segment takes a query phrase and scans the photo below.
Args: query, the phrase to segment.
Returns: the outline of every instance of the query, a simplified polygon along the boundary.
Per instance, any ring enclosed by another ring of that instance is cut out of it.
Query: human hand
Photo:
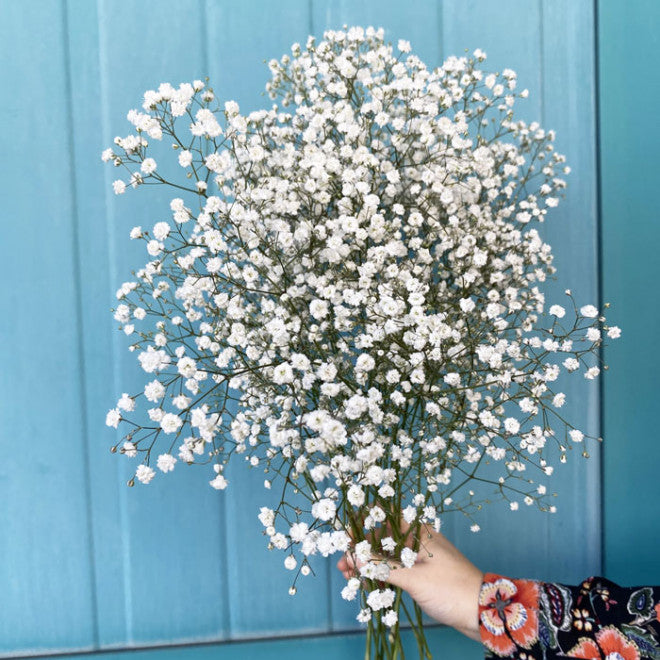
[[[441,623],[451,626],[476,641],[480,641],[478,605],[478,598],[484,574],[475,566],[452,544],[440,533],[429,528],[421,530],[422,538],[416,562],[411,568],[404,568],[388,559],[388,565],[393,566],[388,579],[389,583],[408,592],[427,614]],[[361,564],[356,565],[350,553],[346,553],[338,562],[337,566],[347,580],[358,572]]]

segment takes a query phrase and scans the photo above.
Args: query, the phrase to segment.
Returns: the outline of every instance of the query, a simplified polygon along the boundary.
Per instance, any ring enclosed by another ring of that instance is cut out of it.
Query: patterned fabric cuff
[[[484,646],[497,657],[513,657],[514,653],[522,649],[531,649],[538,640],[539,620],[539,583],[531,580],[512,579],[486,572],[481,588],[479,598],[479,619],[481,639]]]

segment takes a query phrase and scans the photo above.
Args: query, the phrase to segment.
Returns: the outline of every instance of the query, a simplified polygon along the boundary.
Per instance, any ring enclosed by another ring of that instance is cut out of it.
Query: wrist
[[[476,641],[481,641],[479,617],[479,597],[485,574],[476,569],[466,582],[464,589],[463,607],[460,624],[455,626],[458,631],[470,638]]]

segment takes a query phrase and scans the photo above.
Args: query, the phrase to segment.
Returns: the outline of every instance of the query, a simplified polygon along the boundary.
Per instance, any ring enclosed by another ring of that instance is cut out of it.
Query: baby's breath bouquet
[[[107,416],[107,425],[126,428],[119,452],[141,459],[134,477],[145,485],[180,462],[213,464],[211,487],[226,488],[225,466],[235,455],[268,472],[266,486],[279,484],[281,503],[258,512],[271,546],[285,552],[284,565],[298,577],[310,573],[310,556],[352,552],[362,568],[343,590],[342,597],[361,602],[357,619],[368,624],[367,658],[402,657],[399,624],[407,617],[415,633],[421,657],[429,657],[420,611],[383,583],[391,569],[411,566],[424,548],[424,528],[439,528],[444,515],[460,511],[477,531],[473,513],[481,504],[469,486],[477,478],[516,509],[520,502],[552,511],[542,479],[553,472],[546,453],[555,444],[560,458],[585,435],[560,416],[566,395],[553,387],[563,369],[594,379],[602,330],[613,338],[620,334],[589,304],[579,307],[568,290],[569,311],[554,303],[548,310],[539,285],[555,272],[551,250],[535,228],[559,201],[568,167],[553,147],[553,133],[515,119],[516,79],[514,71],[483,72],[484,52],[449,59],[430,71],[403,40],[393,49],[380,30],[356,28],[328,32],[269,65],[272,75],[266,89],[277,105],[245,115],[233,100],[221,104],[202,80],[145,92],[143,110],[127,114],[136,131],[105,151],[102,157],[127,174],[113,183],[116,194],[151,183],[175,187],[171,220],[132,230],[131,238],[144,241],[150,261],[119,289],[115,318],[132,338],[141,368],[153,377],[140,393],[123,395]],[[170,180],[148,152],[150,140],[171,141],[181,175]],[[148,417],[136,418],[138,402],[148,409]]]

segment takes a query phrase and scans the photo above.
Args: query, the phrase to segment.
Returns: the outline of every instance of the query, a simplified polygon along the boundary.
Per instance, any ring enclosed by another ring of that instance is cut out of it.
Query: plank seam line
[[[122,565],[122,583],[124,594],[124,632],[126,641],[133,638],[133,606],[130,574],[131,542],[127,508],[127,488],[121,488],[123,482],[121,478],[123,467],[120,461],[116,461],[116,474],[120,484],[118,490],[120,530],[124,531],[121,535]],[[108,38],[105,21],[101,19],[107,15],[106,0],[96,0],[96,16],[98,28],[99,87],[101,114],[101,133],[105,144],[113,144],[109,129],[111,124],[109,111],[110,109],[108,87],[108,53],[107,44]],[[108,291],[113,292],[113,283],[119,281],[117,269],[117,252],[115,246],[115,232],[113,227],[114,209],[114,197],[105,192],[104,196],[106,241],[108,256]],[[113,389],[116,394],[119,390],[119,360],[120,348],[118,332],[112,332],[111,337],[111,356]],[[106,171],[104,178],[107,191],[111,178],[110,172]]]
[[[65,93],[67,107],[68,142],[70,178],[72,234],[73,272],[75,299],[75,309],[77,332],[77,355],[79,368],[80,406],[80,422],[82,434],[82,455],[85,477],[85,507],[88,531],[87,548],[89,556],[89,579],[92,604],[91,613],[93,632],[93,642],[96,647],[99,643],[98,597],[95,575],[96,573],[91,490],[91,469],[88,442],[89,436],[86,365],[84,345],[85,341],[85,325],[82,304],[81,252],[79,227],[80,219],[78,208],[79,197],[76,180],[77,167],[75,149],[73,82],[71,67],[71,42],[68,17],[69,0],[61,4],[61,26],[64,44],[63,52],[64,58]]]
[[[601,67],[600,63],[599,4],[598,0],[593,0],[593,20],[594,92],[595,132],[594,141],[596,198],[595,199],[596,223],[596,270],[597,303],[599,311],[603,309],[603,217],[602,194],[602,170],[600,84]],[[600,573],[602,574],[606,566],[605,494],[605,462],[604,457],[605,447],[601,446],[599,451],[600,511],[601,524],[600,529]],[[605,397],[604,379],[607,373],[603,370],[602,377],[598,379],[598,424],[600,437],[605,437],[604,419]],[[599,363],[604,364],[605,352],[601,343],[598,350]]]
[[[219,550],[223,559],[222,580],[221,586],[223,599],[225,604],[220,625],[222,626],[221,635],[229,637],[232,633],[231,602],[232,602],[229,584],[229,562],[225,560],[228,558],[228,544],[227,540],[231,535],[228,525],[227,506],[226,498],[220,497],[218,504],[218,511],[221,519],[216,521],[218,526],[221,530]],[[200,31],[202,43],[202,60],[204,68],[204,75],[208,77],[212,87],[216,82],[211,77],[211,46],[213,42],[210,31],[209,10],[209,0],[205,0],[201,5],[201,24]]]

